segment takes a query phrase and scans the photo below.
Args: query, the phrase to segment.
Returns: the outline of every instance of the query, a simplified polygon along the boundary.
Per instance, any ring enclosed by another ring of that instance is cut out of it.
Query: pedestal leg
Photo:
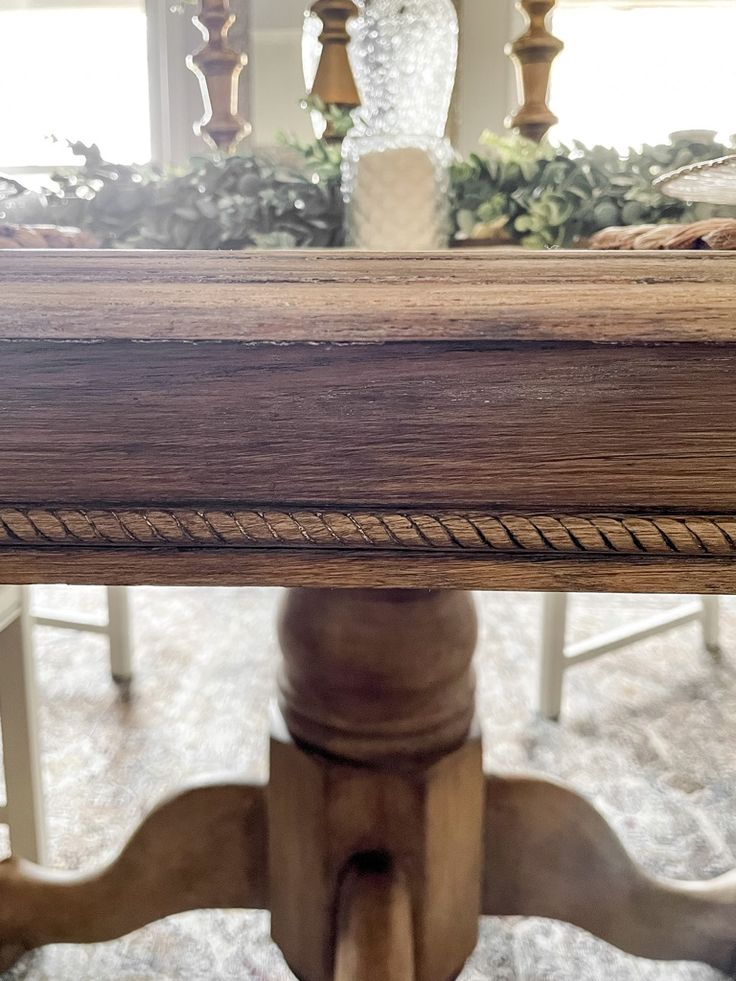
[[[235,784],[195,787],[167,802],[149,816],[113,864],[92,874],[69,873],[43,869],[24,860],[12,859],[0,865],[0,971],[8,968],[19,956],[29,950],[51,943],[91,943],[114,939],[171,914],[199,908],[266,908],[268,901],[265,796],[263,788]]]
[[[488,779],[485,854],[486,869],[483,908],[485,914],[545,917],[572,923],[634,955],[659,960],[691,960],[710,964],[730,977],[736,977],[736,871],[708,882],[677,882],[652,877],[636,866],[603,817],[588,802],[560,784],[540,779],[492,777]]]
[[[476,943],[480,904],[481,834],[484,790],[480,742],[473,730],[474,684],[471,662],[476,636],[475,609],[466,593],[295,590],[288,594],[279,623],[284,659],[281,683],[281,713],[286,725],[277,728],[272,741],[269,797],[272,933],[300,981],[368,981],[444,981],[457,976]]]
[[[163,805],[146,820],[116,861],[94,875],[49,872],[17,859],[0,865],[0,970],[26,951],[45,944],[104,941],[183,910],[220,907],[271,908],[273,936],[300,981],[448,981],[457,977],[475,945],[480,914],[548,917],[573,923],[634,954],[652,958],[701,960],[733,976],[736,968],[736,872],[709,883],[656,880],[636,867],[602,817],[580,797],[558,784],[540,779],[483,777],[480,740],[473,727],[474,683],[471,662],[476,635],[475,610],[467,594],[446,592],[294,590],[288,594],[279,621],[284,658],[271,749],[271,781],[267,789],[235,783],[193,788]]]

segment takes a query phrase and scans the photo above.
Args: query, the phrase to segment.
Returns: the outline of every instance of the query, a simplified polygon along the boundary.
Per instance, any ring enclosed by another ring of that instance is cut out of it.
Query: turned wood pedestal
[[[736,975],[736,872],[707,883],[658,880],[640,871],[594,808],[562,785],[535,778],[484,774],[474,692],[475,611],[468,589],[590,589],[701,592],[736,591],[736,348],[732,342],[736,258],[715,256],[331,256],[0,255],[2,357],[0,361],[0,581],[287,585],[278,627],[283,659],[274,709],[268,786],[221,782],[188,788],[152,813],[109,867],[85,874],[50,872],[15,859],[0,865],[0,967],[43,944],[101,942],[182,910],[235,907],[271,910],[273,936],[299,981],[451,981],[474,949],[481,915],[541,916],[571,922],[638,956],[702,961]]]
[[[268,787],[237,784],[198,787],[168,802],[149,818],[113,865],[91,876],[52,873],[13,859],[0,868],[0,935],[3,967],[29,949],[50,943],[91,942],[115,938],[164,916],[190,909],[244,907],[271,909],[273,936],[299,981],[445,981],[457,977],[475,945],[481,914],[545,916],[574,923],[634,954],[659,959],[697,959],[732,975],[736,962],[736,874],[706,884],[657,881],[638,870],[595,809],[564,787],[543,780],[483,776],[481,743],[474,720],[473,651],[477,627],[472,599],[466,592],[295,589],[287,593],[279,623],[284,659],[271,745],[271,771]]]

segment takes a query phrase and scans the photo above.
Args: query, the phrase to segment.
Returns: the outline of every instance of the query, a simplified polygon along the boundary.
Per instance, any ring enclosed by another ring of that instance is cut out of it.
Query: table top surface
[[[723,252],[646,253],[563,251],[525,253],[500,249],[403,255],[341,252],[232,252],[4,251],[0,253],[0,339],[110,340],[117,339],[307,343],[318,342],[375,343],[407,341],[545,341],[605,343],[733,342],[733,311],[736,304],[736,256]]]
[[[732,591],[736,585],[736,256],[721,254],[453,252],[408,256],[348,253],[4,252],[0,264],[0,581],[153,582],[679,591]]]

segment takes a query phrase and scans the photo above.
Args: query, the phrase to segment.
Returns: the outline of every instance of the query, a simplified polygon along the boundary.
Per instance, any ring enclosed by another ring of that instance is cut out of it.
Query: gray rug
[[[710,877],[736,865],[736,600],[723,601],[724,662],[718,667],[702,652],[694,624],[569,673],[562,725],[543,723],[533,717],[532,694],[539,625],[539,597],[526,594],[480,594],[478,599],[483,627],[479,650],[480,700],[489,769],[536,770],[565,779],[597,804],[641,863],[650,871],[683,878]],[[276,653],[272,624],[277,590],[214,590],[141,588],[133,592],[136,681],[131,704],[121,704],[110,681],[103,639],[37,629],[36,642],[42,697],[43,744],[52,865],[71,868],[91,868],[113,853],[155,801],[186,778],[233,768],[262,779],[267,769],[267,702],[272,691]],[[55,947],[30,954],[4,978],[31,981],[236,981],[286,981],[292,977],[269,939],[266,914],[206,912],[175,917],[116,942],[87,948]],[[478,948],[461,981],[712,981],[721,975],[701,965],[647,963],[620,953],[574,928],[537,920],[485,920]],[[658,610],[677,601],[670,597],[585,597],[574,599],[571,634],[576,638]],[[35,592],[45,608],[101,610],[102,594],[99,589],[42,589]]]

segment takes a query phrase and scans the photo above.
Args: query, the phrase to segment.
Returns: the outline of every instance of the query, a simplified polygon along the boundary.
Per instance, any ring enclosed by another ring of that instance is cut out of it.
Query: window
[[[733,40],[736,35],[736,0],[559,0],[553,22],[553,31],[567,46],[553,67],[550,105],[561,121],[552,135],[563,143],[575,137],[588,144],[597,143],[625,147],[666,140],[671,131],[714,129],[724,140],[736,132],[734,97],[736,90],[736,60],[733,56]]]
[[[30,170],[39,173],[75,161],[65,143],[66,139],[98,143],[104,156],[122,163],[148,161],[151,155],[145,0],[3,0],[0,16],[0,90],[3,94],[3,121],[0,136],[0,169],[18,174]],[[57,137],[62,142],[52,143],[50,136]]]

